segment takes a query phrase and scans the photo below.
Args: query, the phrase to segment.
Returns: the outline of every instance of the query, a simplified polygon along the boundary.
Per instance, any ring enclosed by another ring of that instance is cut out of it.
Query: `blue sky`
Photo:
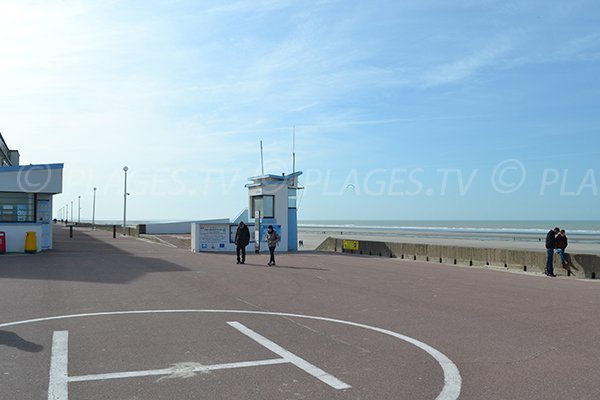
[[[232,217],[247,205],[245,182],[260,171],[259,141],[265,142],[265,172],[280,174],[292,170],[292,132],[295,125],[297,165],[304,173],[299,219],[600,219],[600,114],[597,109],[600,92],[600,5],[593,1],[386,1],[354,2],[329,0],[313,1],[6,1],[0,2],[0,131],[11,148],[19,149],[23,163],[65,162],[64,193],[55,199],[59,207],[82,195],[82,219],[91,217],[92,187],[98,187],[97,216],[101,219],[118,219],[122,215],[123,165],[129,166],[129,218],[166,220]]]

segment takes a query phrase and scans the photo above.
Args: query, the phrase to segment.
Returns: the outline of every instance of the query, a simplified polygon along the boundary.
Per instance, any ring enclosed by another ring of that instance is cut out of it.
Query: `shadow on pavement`
[[[247,262],[242,265],[248,266],[261,267],[272,269],[284,269],[305,270],[313,270],[324,271],[328,271],[330,270],[324,268],[308,267],[301,267],[287,266],[276,264],[278,265],[273,266],[269,266],[265,264],[249,263]]]
[[[26,340],[21,337],[15,333],[7,331],[0,330],[0,346],[4,345],[5,346],[11,347],[28,352],[34,353],[41,352],[44,348],[43,346]]]
[[[188,269],[158,257],[144,257],[133,254],[95,238],[81,231],[77,231],[73,239],[69,239],[69,231],[55,226],[54,233],[54,250],[32,255],[23,254],[1,259],[0,268],[0,279],[20,279],[106,283],[113,284],[124,284],[140,278],[149,273],[164,273],[190,271]]]

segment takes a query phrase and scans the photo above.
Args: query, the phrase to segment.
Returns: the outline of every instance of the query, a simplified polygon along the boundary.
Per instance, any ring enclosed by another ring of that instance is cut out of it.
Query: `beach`
[[[315,250],[326,238],[331,237],[352,240],[361,240],[402,243],[425,244],[464,247],[507,249],[536,251],[545,252],[545,232],[537,230],[479,229],[436,229],[427,227],[420,229],[416,227],[408,228],[385,228],[353,226],[316,226],[312,224],[308,226],[299,226],[299,240],[303,241],[303,247],[299,250]],[[600,254],[600,235],[593,231],[587,231],[583,233],[575,234],[569,237],[570,241],[567,251],[580,254]]]

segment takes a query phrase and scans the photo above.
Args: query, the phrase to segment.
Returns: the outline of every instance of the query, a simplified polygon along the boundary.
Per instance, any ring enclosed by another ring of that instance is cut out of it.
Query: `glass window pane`
[[[0,222],[35,222],[35,199],[34,194],[22,193],[0,192]]]
[[[251,217],[254,218],[255,212],[259,210],[261,214],[261,218],[274,218],[274,196],[252,196],[252,204]]]
[[[297,193],[296,189],[288,189],[288,208],[296,208],[297,206]]]
[[[274,196],[264,196],[263,199],[263,214],[265,218],[274,218]]]
[[[262,214],[260,215],[263,216],[263,200],[262,196],[256,196],[252,197],[252,204],[251,217],[254,218],[256,211],[258,211]]]

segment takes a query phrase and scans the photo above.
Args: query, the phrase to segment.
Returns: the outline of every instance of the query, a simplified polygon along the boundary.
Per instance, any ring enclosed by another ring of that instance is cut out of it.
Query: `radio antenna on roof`
[[[263,143],[261,139],[260,143],[261,159],[261,166],[262,176],[264,176],[264,164],[263,147]]]
[[[296,171],[296,155],[295,151],[296,141],[295,128],[295,124],[293,127],[293,173],[297,172]]]

